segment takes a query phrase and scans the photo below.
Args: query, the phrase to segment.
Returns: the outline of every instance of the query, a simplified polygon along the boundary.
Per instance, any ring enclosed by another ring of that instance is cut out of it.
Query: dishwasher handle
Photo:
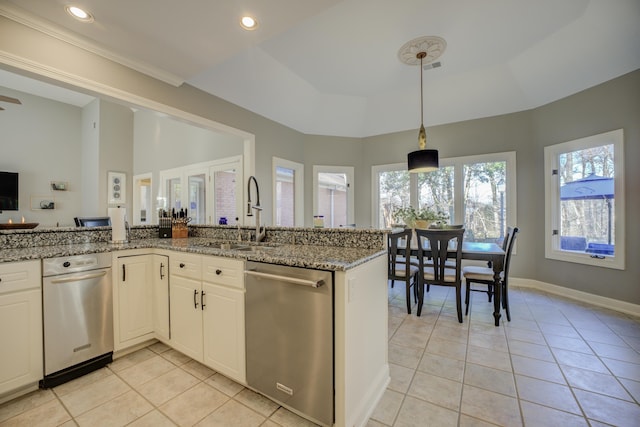
[[[275,280],[282,281],[298,285],[308,286],[310,287],[317,288],[322,286],[325,284],[324,280],[314,280],[304,279],[273,274],[269,273],[259,272],[255,270],[245,270],[245,274],[262,278]]]
[[[107,270],[104,270],[97,273],[88,274],[80,276],[76,276],[59,278],[51,280],[51,283],[57,284],[58,283],[66,283],[91,279],[98,278],[103,276],[107,274]]]

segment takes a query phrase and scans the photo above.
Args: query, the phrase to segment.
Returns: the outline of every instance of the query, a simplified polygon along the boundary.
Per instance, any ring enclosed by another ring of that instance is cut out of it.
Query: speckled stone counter
[[[335,271],[345,271],[385,254],[383,234],[380,230],[303,229],[297,228],[268,228],[268,241],[258,244],[245,241],[237,243],[237,229],[227,227],[223,228],[202,226],[190,228],[190,237],[183,239],[157,239],[157,228],[147,227],[132,228],[132,241],[124,244],[113,244],[109,242],[110,227],[98,227],[94,230],[90,229],[58,229],[4,233],[0,234],[0,243],[4,249],[0,249],[0,262],[9,262],[134,249],[160,249],[226,257],[284,265]],[[244,245],[241,249],[221,249],[211,245],[220,242],[229,242]],[[241,230],[248,234],[251,230],[247,228]]]

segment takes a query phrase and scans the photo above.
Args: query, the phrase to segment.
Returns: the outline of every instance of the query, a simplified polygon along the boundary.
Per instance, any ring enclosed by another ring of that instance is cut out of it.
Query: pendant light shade
[[[431,62],[442,53],[446,44],[442,39],[435,37],[426,37],[411,41],[401,48],[399,55],[402,61],[410,65],[417,64],[416,58],[419,60],[420,80],[421,123],[418,136],[419,149],[415,151],[408,153],[407,162],[409,172],[413,173],[428,172],[439,169],[439,158],[438,151],[434,149],[426,149],[426,133],[423,122],[423,62],[429,50]],[[412,58],[405,54],[412,51],[416,52],[415,47],[420,47],[414,57]],[[432,47],[440,48],[438,51]]]
[[[433,149],[423,149],[408,153],[408,170],[413,173],[430,172],[439,169],[439,155],[437,150]]]

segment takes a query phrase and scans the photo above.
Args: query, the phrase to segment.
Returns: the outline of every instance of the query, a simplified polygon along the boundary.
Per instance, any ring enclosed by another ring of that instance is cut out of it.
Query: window
[[[155,211],[152,207],[152,174],[150,173],[133,176],[133,188],[134,192],[133,201],[133,225],[144,225],[157,223],[157,219],[154,215]]]
[[[272,160],[273,166],[273,179],[274,209],[273,216],[275,226],[304,226],[304,199],[303,195],[304,187],[304,167],[302,164],[275,157]]]
[[[405,164],[373,166],[374,199],[373,214],[374,224],[381,228],[387,228],[391,224],[386,216],[393,206],[405,206],[410,205],[420,208],[427,207],[448,214],[450,224],[464,224],[466,230],[465,239],[469,241],[501,242],[508,225],[516,225],[516,152],[508,152],[464,157],[441,159],[439,169],[430,173],[409,174]]]
[[[314,216],[322,216],[325,227],[336,227],[350,225],[354,223],[353,192],[353,188],[352,184],[354,171],[354,167],[342,167],[314,166]]]
[[[619,269],[624,269],[624,241],[623,140],[623,130],[617,130],[551,146],[545,148],[546,222],[545,254],[547,258]]]
[[[392,217],[393,207],[405,207],[410,205],[410,175],[406,168],[406,164],[393,164],[395,165],[377,166],[373,166],[373,171],[374,195],[378,195],[374,199],[374,211],[376,220],[374,224],[379,228],[390,228],[395,221]]]
[[[243,199],[242,195],[246,188],[243,184],[243,177],[242,160],[241,156],[238,156],[219,160],[210,165],[209,172],[210,185],[212,189],[210,192],[211,196],[207,200],[207,207],[209,214],[209,224],[216,224],[225,223],[228,225],[237,225],[238,222],[242,223],[243,207],[242,201]]]
[[[171,214],[172,210],[179,213],[181,209],[186,209],[192,224],[214,224],[225,223],[229,225],[236,225],[236,218],[242,217],[242,156],[236,156],[209,162],[196,164],[159,172],[161,185],[158,206]],[[182,184],[186,182],[185,192]]]

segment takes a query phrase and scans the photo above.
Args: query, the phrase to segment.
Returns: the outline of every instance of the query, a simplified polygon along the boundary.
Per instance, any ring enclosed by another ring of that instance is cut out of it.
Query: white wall
[[[19,211],[4,211],[0,216],[0,222],[6,222],[10,219],[14,222],[20,222],[23,216],[26,222],[36,222],[46,226],[67,225],[73,224],[73,214],[81,211],[81,171],[79,165],[82,142],[81,132],[82,112],[79,108],[37,97],[2,87],[0,93],[18,98],[22,101],[21,105],[5,105],[5,110],[0,112],[0,170],[19,172]],[[55,198],[56,210],[32,210],[30,207],[31,197],[42,197]],[[62,181],[70,183],[68,191],[52,191],[50,181]]]

